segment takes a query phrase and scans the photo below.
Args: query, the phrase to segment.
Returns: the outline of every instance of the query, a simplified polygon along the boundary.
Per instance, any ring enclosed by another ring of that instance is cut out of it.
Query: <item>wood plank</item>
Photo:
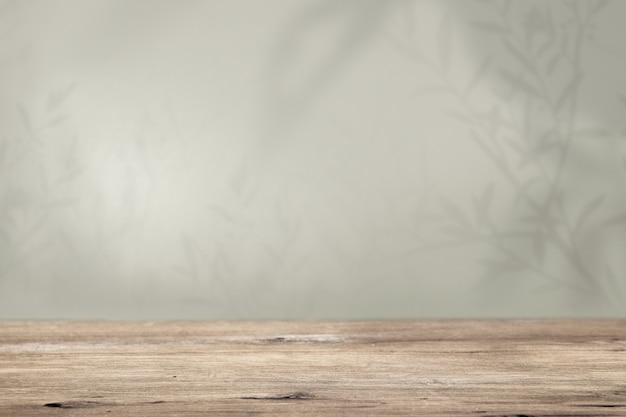
[[[410,416],[626,416],[626,320],[444,320],[438,321],[291,322],[0,322],[0,416],[217,416],[264,415],[315,416],[319,415]]]

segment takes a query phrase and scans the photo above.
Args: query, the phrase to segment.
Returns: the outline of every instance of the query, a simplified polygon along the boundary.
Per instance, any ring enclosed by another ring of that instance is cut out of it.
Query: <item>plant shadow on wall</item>
[[[53,226],[63,211],[69,210],[78,201],[72,190],[73,184],[84,170],[77,157],[77,135],[67,133],[67,116],[62,107],[74,91],[74,85],[67,85],[50,93],[36,116],[20,104],[16,106],[15,113],[21,124],[21,134],[3,135],[0,145],[0,213],[0,283],[2,290],[10,294],[33,291],[35,286],[51,284],[46,280],[39,279],[43,275],[51,279],[46,272],[55,265],[55,259],[59,254],[59,247],[55,243],[68,243],[64,232]],[[47,142],[56,138],[55,144],[64,145],[56,148]],[[16,118],[4,117],[5,123]],[[55,292],[52,285],[50,292]],[[71,245],[65,248],[71,250]]]
[[[487,242],[492,248],[492,255],[483,261],[486,267],[486,285],[495,286],[499,281],[511,286],[517,280],[534,280],[539,283],[535,290],[566,294],[574,312],[578,306],[581,314],[608,314],[622,312],[623,286],[621,278],[624,268],[621,252],[624,246],[621,230],[612,227],[623,222],[624,197],[622,187],[625,166],[619,154],[619,140],[623,139],[623,126],[599,113],[595,102],[584,98],[585,82],[594,86],[593,74],[589,74],[586,54],[593,45],[596,21],[609,5],[608,1],[530,2],[499,1],[474,4],[482,9],[469,20],[470,28],[476,33],[474,43],[483,45],[486,53],[472,78],[464,84],[448,77],[446,68],[437,68],[441,78],[438,93],[448,95],[456,105],[451,115],[466,125],[471,138],[514,194],[511,202],[503,202],[509,212],[505,220],[491,215],[490,206],[498,197],[491,185],[475,198],[473,213],[467,213],[451,201],[444,201],[443,207],[449,215],[445,221],[451,232],[462,238]],[[483,76],[492,87],[495,100],[475,100],[471,91]],[[616,108],[622,105],[616,95],[602,98]],[[435,69],[436,65],[418,52],[413,56]],[[440,42],[440,51],[451,43]],[[472,11],[463,11],[465,16],[472,16]]]
[[[270,88],[277,93],[269,96],[277,132],[310,109],[318,93],[341,68],[346,58],[368,41],[376,30],[385,30],[389,41],[410,61],[431,71],[439,80],[436,85],[418,86],[416,96],[421,99],[431,94],[446,98],[451,122],[464,124],[465,132],[497,175],[468,201],[432,190],[422,196],[417,212],[432,211],[443,239],[429,243],[417,238],[416,252],[459,245],[487,245],[490,249],[486,257],[476,260],[483,265],[484,275],[477,290],[485,304],[508,293],[500,302],[515,301],[520,289],[560,300],[570,307],[568,311],[586,314],[623,314],[626,289],[623,278],[626,268],[623,256],[626,197],[623,186],[626,175],[626,160],[621,149],[626,127],[620,120],[626,110],[626,94],[612,90],[606,96],[589,98],[599,80],[590,57],[595,48],[594,37],[601,19],[609,15],[614,4],[606,0],[549,2],[496,0],[492,1],[442,1],[445,11],[433,36],[418,40],[415,32],[422,2],[401,1],[371,2],[322,2],[293,21],[293,26],[284,33],[285,44],[278,49]],[[352,14],[344,34],[337,38],[335,50],[306,80],[287,90],[282,80],[289,78],[294,51],[306,47],[304,40],[334,16]],[[475,63],[473,73],[458,77],[454,70],[461,28]],[[435,54],[428,52],[428,43],[434,43]],[[614,116],[604,114],[607,105]],[[487,96],[477,87],[486,87]]]

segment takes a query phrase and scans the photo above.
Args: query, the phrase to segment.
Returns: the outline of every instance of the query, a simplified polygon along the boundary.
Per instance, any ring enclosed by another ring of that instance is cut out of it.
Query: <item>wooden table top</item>
[[[238,416],[257,415],[280,416],[493,416],[626,416],[626,320],[433,320],[423,321],[310,322],[0,322],[0,416]]]

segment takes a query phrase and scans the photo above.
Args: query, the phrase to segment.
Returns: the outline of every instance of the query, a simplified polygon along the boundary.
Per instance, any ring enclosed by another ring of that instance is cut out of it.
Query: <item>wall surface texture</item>
[[[97,318],[106,319],[249,318],[316,319],[325,318],[626,316],[626,2],[598,0],[298,0],[0,0],[0,318]]]

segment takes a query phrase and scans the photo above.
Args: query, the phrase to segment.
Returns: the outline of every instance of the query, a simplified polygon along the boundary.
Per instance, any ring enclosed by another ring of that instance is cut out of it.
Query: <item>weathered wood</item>
[[[626,320],[500,321],[445,321],[307,322],[0,322],[0,416],[153,416],[286,415],[293,416],[382,415],[411,416],[626,416]]]

